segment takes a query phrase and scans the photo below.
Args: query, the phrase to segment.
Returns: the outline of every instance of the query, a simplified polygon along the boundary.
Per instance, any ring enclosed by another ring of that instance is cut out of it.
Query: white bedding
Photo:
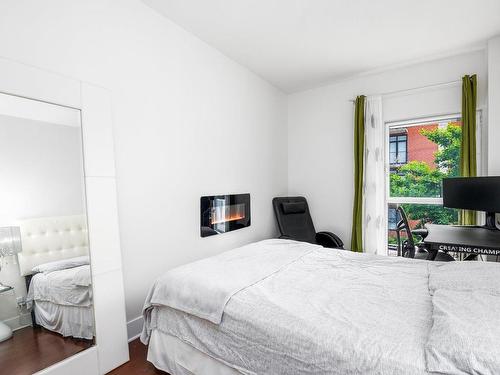
[[[33,307],[36,323],[47,329],[59,333],[64,336],[70,336],[75,338],[92,339],[94,335],[94,325],[90,265],[85,265],[76,267],[36,274],[32,277],[27,297],[28,307]]]
[[[33,275],[28,292],[27,299],[28,303],[35,301],[42,301],[51,302],[55,304],[70,306],[90,306],[92,303],[92,293],[90,277],[90,265],[76,267],[45,273],[38,273]]]
[[[194,348],[190,345],[174,336],[166,334],[157,330],[153,330],[149,344],[149,348],[147,356],[147,360],[155,365],[154,366],[173,375],[191,375],[195,374],[212,375],[237,375],[241,373],[229,366],[209,356]],[[168,347],[168,353],[164,350]]]
[[[165,306],[154,309],[151,315],[150,327],[180,338],[206,354],[231,365],[243,373],[252,374],[348,374],[353,373],[420,374],[425,371],[424,346],[431,324],[430,308],[431,302],[428,292],[428,262],[370,256],[318,247],[273,274],[233,295],[225,307],[222,322],[218,325]]]
[[[472,291],[482,291],[491,294],[500,294],[500,267],[498,263],[494,262],[450,262],[435,265],[429,277],[429,288],[432,294],[436,290],[442,289],[447,290]]]
[[[433,296],[433,325],[426,348],[427,369],[433,373],[446,374],[462,374],[495,375],[500,374],[500,326],[499,322],[500,306],[500,295],[487,293],[483,291],[453,291],[441,289],[435,292]]]
[[[33,306],[37,324],[51,331],[56,332],[65,337],[70,337],[91,340],[94,336],[94,318],[92,306],[72,306],[55,304],[51,302],[43,301],[36,301]]]
[[[207,320],[217,324],[221,321],[225,305],[232,295],[244,288],[257,282],[315,249],[321,246],[279,239],[253,243],[224,253],[217,256],[204,259],[173,269],[158,279],[147,298],[145,319],[149,318],[146,311],[155,305],[165,305]]]
[[[426,352],[433,321],[432,297],[429,287],[429,279],[434,272],[449,271],[440,264],[410,259],[385,257],[316,247],[277,270],[241,288],[224,303],[222,319],[218,324],[162,303],[145,301],[145,327],[141,338],[146,344],[152,332],[159,332],[176,337],[201,352],[245,374],[427,374]],[[218,300],[218,284],[208,284],[215,289],[206,288],[194,298],[188,297],[182,301],[183,306],[196,305],[198,300]],[[185,273],[177,285],[190,283],[190,275]],[[233,270],[227,269],[224,277],[230,278]],[[153,289],[165,290],[158,281]],[[276,239],[255,244],[267,245]],[[492,324],[500,325],[500,316]],[[457,370],[443,373],[461,373]],[[203,277],[197,276],[197,284]],[[152,290],[150,296],[156,293]]]

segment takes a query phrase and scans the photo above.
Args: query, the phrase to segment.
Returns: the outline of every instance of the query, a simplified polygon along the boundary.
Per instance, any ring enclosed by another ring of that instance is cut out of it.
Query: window
[[[396,229],[398,220],[397,208],[398,207],[394,205],[390,205],[388,208],[388,227],[389,231],[393,231]]]
[[[452,115],[420,120],[413,120],[395,123],[388,123],[386,163],[387,167],[387,216],[388,250],[389,255],[397,255],[396,226],[400,218],[397,212],[397,207],[402,206],[408,217],[409,224],[412,229],[422,228],[426,223],[447,224],[458,224],[458,210],[443,208],[441,192],[442,178],[459,176],[459,169],[461,134],[461,122],[460,115]]]
[[[406,164],[407,160],[407,134],[399,134],[397,135],[390,135],[389,142],[389,162],[391,167],[400,166],[398,165]]]

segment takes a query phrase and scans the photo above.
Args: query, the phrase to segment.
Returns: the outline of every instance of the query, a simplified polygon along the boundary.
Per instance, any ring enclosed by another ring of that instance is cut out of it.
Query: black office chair
[[[397,207],[397,212],[401,219],[396,226],[396,233],[398,245],[398,256],[420,259],[427,259],[428,253],[423,247],[420,243],[416,246],[413,238],[413,234],[419,234],[422,240],[427,236],[427,232],[425,229],[415,233],[418,230],[411,230],[406,214],[402,206]],[[406,239],[402,240],[401,233],[402,231],[406,232]]]
[[[329,248],[338,248],[343,249],[344,244],[339,237],[332,233],[323,231],[316,233],[305,197],[275,197],[272,202],[279,229],[281,234],[280,238],[284,238],[316,244]]]
[[[455,259],[449,254],[442,252],[438,252],[435,258],[433,260],[431,255],[425,248],[423,241],[428,234],[427,229],[417,229],[411,230],[406,213],[401,205],[396,209],[402,219],[397,223],[396,232],[398,244],[398,256],[418,259],[442,261],[454,261]],[[419,243],[415,244],[413,237],[414,234],[422,238]],[[406,233],[406,238],[403,242],[400,233],[403,229]]]

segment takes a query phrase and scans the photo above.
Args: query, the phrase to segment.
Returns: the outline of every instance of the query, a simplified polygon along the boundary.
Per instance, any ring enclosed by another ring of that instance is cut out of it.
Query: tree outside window
[[[408,159],[406,163],[395,166],[391,164],[391,147],[389,151],[389,161],[391,166],[389,180],[389,198],[409,197],[414,198],[441,198],[442,178],[459,176],[460,147],[462,130],[460,120],[455,120],[444,123],[433,123],[415,126],[410,124],[406,128],[407,144],[405,149],[408,153]],[[389,227],[389,244],[397,243],[394,230],[395,224],[400,218],[394,216],[398,204],[402,205],[409,219],[410,225],[413,229],[423,227],[425,223],[446,224],[458,224],[458,211],[444,208],[439,204],[428,204],[404,203],[404,199],[399,199],[399,204],[389,203],[388,211]],[[394,130],[389,139],[394,136]],[[416,145],[419,141],[421,146]]]

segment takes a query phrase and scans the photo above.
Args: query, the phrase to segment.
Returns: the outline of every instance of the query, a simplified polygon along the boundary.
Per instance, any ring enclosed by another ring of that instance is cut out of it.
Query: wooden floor
[[[0,373],[12,375],[30,375],[92,346],[92,342],[85,340],[78,340],[71,338],[65,338],[60,335],[41,328],[26,327],[15,331],[12,338],[0,343]]]
[[[109,375],[139,375],[168,374],[162,371],[156,369],[151,363],[147,362],[146,357],[147,351],[147,347],[141,343],[139,339],[137,339],[129,343],[130,361],[109,373]]]
[[[30,375],[92,346],[90,342],[86,340],[77,340],[70,338],[64,338],[60,335],[41,328],[33,329],[32,326],[15,331],[12,338],[4,342],[0,343],[0,374],[17,375]],[[162,371],[158,370],[150,363],[146,361],[147,347],[137,339],[129,343],[130,361],[109,373],[111,375],[149,375],[168,374]]]

